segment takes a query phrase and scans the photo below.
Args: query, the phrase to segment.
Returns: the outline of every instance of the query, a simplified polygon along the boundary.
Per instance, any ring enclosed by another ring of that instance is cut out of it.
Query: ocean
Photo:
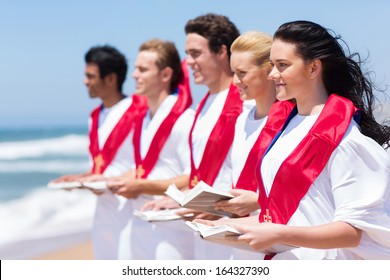
[[[92,225],[92,220],[96,198],[94,194],[84,190],[65,191],[48,189],[47,182],[64,174],[85,172],[89,169],[87,128],[70,127],[63,128],[0,129],[0,259],[27,259],[89,239]]]

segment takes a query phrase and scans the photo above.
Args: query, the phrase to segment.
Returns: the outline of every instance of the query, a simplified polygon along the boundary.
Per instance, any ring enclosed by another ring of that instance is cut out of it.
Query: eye
[[[248,72],[242,71],[236,71],[234,72],[235,74],[240,80],[244,78],[247,73]]]
[[[190,56],[194,59],[198,58],[201,54],[201,52],[197,51],[191,51],[187,54]]]

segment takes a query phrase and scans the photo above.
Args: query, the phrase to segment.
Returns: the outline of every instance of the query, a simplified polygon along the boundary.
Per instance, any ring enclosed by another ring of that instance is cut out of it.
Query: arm
[[[262,250],[270,247],[274,244],[282,244],[319,249],[326,249],[352,247],[358,246],[360,242],[362,231],[344,222],[339,221],[317,226],[310,226],[300,227],[269,223],[262,223],[255,225],[232,225],[244,234],[237,238],[237,240],[246,242],[252,246],[255,250]]]
[[[124,176],[118,177],[113,180],[109,181],[108,185],[110,189],[119,195],[129,198],[137,198],[140,194],[157,195],[162,195],[170,184],[175,184],[180,189],[182,189],[188,185],[189,175],[182,175],[180,176],[165,180],[158,180],[138,179],[134,179],[133,176]]]
[[[233,189],[229,192],[235,196],[235,197],[231,199],[222,201],[215,203],[215,207],[217,210],[221,210],[229,212],[235,214],[239,216],[245,216],[259,209],[258,198],[258,194],[252,191],[245,190],[241,189]]]
[[[67,174],[53,180],[51,182],[55,183],[62,182],[66,182],[79,181],[88,176],[92,175],[92,173],[90,172],[84,172],[86,173],[76,174]]]

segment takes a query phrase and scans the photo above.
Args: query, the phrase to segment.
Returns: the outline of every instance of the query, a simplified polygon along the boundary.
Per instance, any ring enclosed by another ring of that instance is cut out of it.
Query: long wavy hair
[[[321,61],[323,69],[322,76],[323,82],[329,94],[335,93],[351,100],[355,106],[361,111],[360,125],[362,133],[371,138],[386,149],[390,146],[390,125],[384,123],[380,124],[376,121],[373,112],[375,99],[374,90],[385,95],[385,90],[380,89],[374,85],[368,73],[364,74],[361,67],[363,63],[358,53],[351,53],[347,44],[331,30],[325,28],[318,24],[308,21],[292,21],[284,24],[280,26],[274,35],[274,40],[276,39],[293,44],[296,48],[296,53],[307,62],[317,59]],[[345,49],[338,43],[341,42],[345,45]]]

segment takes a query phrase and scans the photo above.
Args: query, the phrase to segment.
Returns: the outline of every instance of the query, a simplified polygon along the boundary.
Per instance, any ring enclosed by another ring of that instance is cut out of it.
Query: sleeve
[[[386,258],[390,258],[390,156],[383,148],[370,138],[363,135],[359,132],[357,126],[353,126],[347,133],[343,140],[332,155],[328,164],[331,183],[335,206],[334,221],[344,221],[364,231],[360,246],[353,249],[356,253],[364,258],[372,258],[372,255],[379,254],[383,254]]]
[[[195,113],[193,109],[187,109],[179,118],[173,129],[173,135],[176,140],[177,145],[176,151],[177,155],[176,155],[180,162],[181,167],[182,165],[183,174],[190,174],[191,170],[190,156],[189,135],[193,121],[194,121]]]

